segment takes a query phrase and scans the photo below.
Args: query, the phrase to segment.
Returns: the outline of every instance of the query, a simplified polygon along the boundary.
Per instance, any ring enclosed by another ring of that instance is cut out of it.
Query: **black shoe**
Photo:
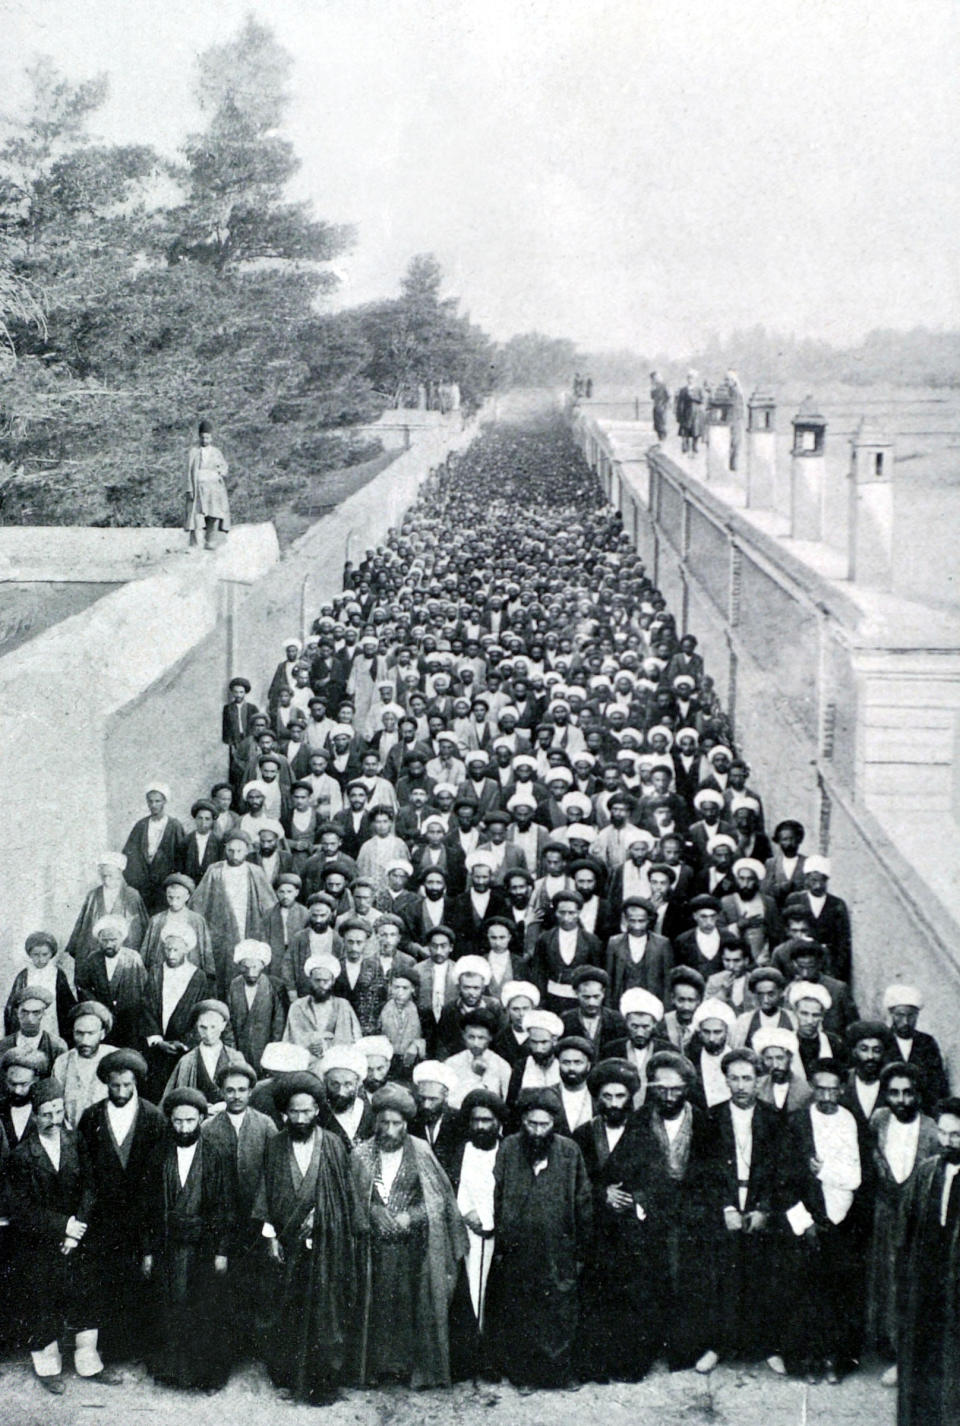
[[[65,1384],[61,1374],[56,1375],[37,1377],[40,1386],[49,1393],[56,1396],[60,1396],[64,1394],[66,1390]]]

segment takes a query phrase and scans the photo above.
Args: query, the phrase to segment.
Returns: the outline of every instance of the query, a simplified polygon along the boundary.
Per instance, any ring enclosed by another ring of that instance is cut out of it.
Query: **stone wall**
[[[954,1010],[960,998],[960,887],[955,868],[957,790],[960,777],[960,640],[956,623],[934,610],[826,577],[765,528],[762,518],[733,506],[667,455],[646,427],[647,470],[639,473],[634,459],[644,423],[633,425],[629,462],[620,463],[620,427],[579,411],[571,419],[576,440],[622,514],[625,525],[683,630],[693,632],[761,790],[771,826],[786,815],[799,817],[807,827],[806,847],[830,853],[834,888],[849,903],[854,930],[854,988],[862,1013],[875,1014],[884,987],[896,978],[918,983],[928,999],[923,1022],[938,1036],[956,1072],[960,1073],[960,1024]]]
[[[247,672],[260,703],[287,636],[304,632],[323,601],[341,589],[343,560],[380,541],[409,505],[426,475],[475,436],[477,422],[425,435],[368,484],[309,529],[281,558],[273,525],[236,528],[220,553],[179,556],[162,571],[129,583],[0,660],[0,707],[6,734],[0,750],[0,809],[9,850],[0,861],[0,994],[5,995],[28,931],[45,926],[64,941],[92,882],[99,851],[121,847],[134,821],[145,813],[144,781],[159,776],[172,787],[171,813],[188,823],[190,802],[226,769],[219,726],[228,677]]]

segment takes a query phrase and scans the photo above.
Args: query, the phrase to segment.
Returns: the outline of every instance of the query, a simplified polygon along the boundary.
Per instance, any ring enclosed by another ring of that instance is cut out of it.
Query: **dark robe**
[[[165,1116],[152,1104],[140,1098],[132,1129],[122,1145],[118,1146],[110,1129],[106,1099],[89,1107],[79,1119],[78,1134],[89,1154],[95,1195],[95,1202],[84,1243],[92,1257],[99,1297],[98,1322],[101,1334],[99,1348],[106,1360],[140,1359],[149,1349],[153,1322],[147,1290],[141,1275],[142,1258],[153,1250],[157,1226],[157,1211],[161,1190],[161,1169],[167,1130]]]
[[[671,1147],[657,1106],[647,1102],[637,1116],[636,1127],[642,1141],[640,1153],[645,1164],[650,1261],[647,1279],[657,1284],[654,1302],[656,1320],[655,1337],[672,1370],[689,1368],[710,1344],[712,1303],[705,1297],[702,1252],[704,1233],[704,1181],[713,1149],[706,1113],[692,1104],[685,1105],[682,1130]]]
[[[270,977],[281,979],[282,968],[289,946],[298,933],[306,927],[309,918],[307,908],[296,900],[293,905],[287,909],[286,931],[283,924],[282,909],[279,902],[268,912],[264,920],[263,938],[271,947],[272,957],[268,970]]]
[[[64,972],[58,968],[56,972],[55,987],[55,1000],[58,1030],[61,1037],[67,1036],[70,1028],[70,1013],[77,1002],[74,993]],[[21,990],[30,983],[30,968],[24,968],[18,972],[14,979],[4,1012],[4,1033],[8,1036],[16,1033],[18,1027],[16,1009],[16,1000]]]
[[[102,950],[97,950],[86,962],[77,979],[78,996],[82,1000],[94,1000],[108,1008],[113,1015],[114,1022],[109,1038],[111,1044],[118,1048],[137,1048],[141,1045],[140,1025],[141,1009],[147,985],[147,974],[139,954],[126,947],[121,947],[118,953],[116,969],[111,979],[107,974],[106,958]]]
[[[267,1043],[279,1041],[282,1036],[288,1008],[287,992],[279,979],[264,973],[258,978],[252,1005],[248,1005],[242,975],[238,975],[231,981],[226,1002],[230,1012],[230,1018],[237,1048],[248,1063],[259,1072],[262,1053]]]
[[[229,1254],[228,1282],[231,1309],[238,1336],[236,1358],[245,1348],[253,1355],[258,1355],[256,1336],[262,1315],[258,1308],[263,1275],[263,1267],[260,1222],[253,1217],[253,1209],[262,1176],[267,1145],[278,1132],[271,1118],[248,1105],[243,1115],[238,1137],[233,1118],[225,1112],[216,1113],[202,1125],[201,1135],[221,1151],[226,1167],[234,1213]]]
[[[598,1117],[579,1127],[572,1136],[582,1152],[593,1195],[594,1243],[583,1281],[584,1303],[582,1349],[583,1374],[589,1378],[612,1376],[619,1380],[640,1380],[649,1369],[656,1351],[656,1318],[650,1274],[651,1261],[648,1220],[646,1216],[647,1168],[643,1155],[643,1138],[630,1114],[619,1141],[610,1152],[605,1123]],[[633,1206],[624,1212],[615,1211],[607,1201],[607,1188],[613,1184],[633,1196]]]
[[[203,917],[186,907],[184,913],[185,922],[194,932],[197,938],[196,945],[187,952],[186,959],[203,971],[208,981],[212,995],[217,985],[216,968],[209,929]],[[168,910],[164,908],[149,920],[140,950],[141,958],[148,972],[163,961],[162,936],[168,924]]]
[[[428,1125],[420,1112],[415,1116],[410,1125],[410,1134],[426,1142],[429,1146],[443,1169],[449,1176],[453,1163],[461,1152],[464,1139],[464,1130],[460,1114],[446,1106],[438,1120]]]
[[[898,1384],[898,1426],[955,1426],[960,1419],[960,1185],[955,1175],[949,1198],[946,1224],[941,1228],[940,1213],[945,1170],[939,1154],[926,1159],[915,1171],[902,1201],[897,1258]]]
[[[283,1251],[283,1264],[272,1268],[270,1321],[262,1339],[263,1352],[274,1383],[291,1390],[300,1401],[328,1394],[345,1374],[357,1323],[358,1283],[354,1236],[357,1229],[356,1197],[345,1148],[337,1137],[322,1130],[315,1132],[313,1152],[306,1175],[301,1174],[287,1131],[275,1135],[266,1146],[261,1179],[252,1212],[255,1220],[272,1224]]]
[[[166,1026],[162,1024],[163,1006],[163,966],[159,964],[150,971],[141,1009],[140,1032],[148,1064],[148,1076],[145,1092],[152,1103],[159,1103],[167,1086],[167,1082],[178,1060],[185,1051],[165,1049],[161,1044],[147,1045],[145,1041],[154,1036],[160,1036],[165,1042],[185,1044],[188,1048],[197,1043],[193,1020],[193,1010],[197,1003],[208,996],[207,979],[199,969],[195,969],[171,1014]]]
[[[93,933],[93,926],[106,913],[103,886],[98,884],[86,895],[79,915],[64,949],[64,956],[73,958],[77,982],[82,979],[84,964],[100,947]],[[124,882],[121,886],[117,901],[110,914],[122,915],[128,924],[124,945],[138,952],[146,930],[148,914],[139,891]]]
[[[228,1255],[234,1210],[230,1192],[232,1178],[222,1150],[201,1135],[184,1186],[179,1183],[177,1147],[169,1138],[162,1166],[162,1196],[154,1211],[159,1216],[153,1275],[156,1297],[158,1337],[148,1363],[152,1377],[176,1387],[213,1389],[224,1385],[229,1374],[231,1321],[227,1309],[227,1277],[214,1271],[214,1258]]]
[[[362,1326],[357,1376],[362,1385],[386,1377],[401,1378],[415,1388],[450,1384],[451,1377],[448,1317],[461,1262],[467,1251],[467,1236],[449,1180],[425,1142],[409,1135],[403,1142],[401,1166],[385,1200],[378,1187],[380,1152],[375,1138],[357,1145],[349,1161],[358,1194],[362,1243]],[[399,1230],[394,1221],[399,1212],[410,1214],[409,1228]]]
[[[147,828],[150,818],[145,816],[135,823],[123,848],[128,861],[123,875],[127,883],[139,892],[148,912],[152,914],[165,909],[164,884],[167,877],[178,869],[182,844],[185,836],[181,823],[169,815],[162,836],[152,859],[147,854]]]
[[[84,1240],[66,1257],[61,1250],[70,1216],[87,1223],[94,1200],[94,1187],[85,1145],[74,1132],[62,1127],[59,1132],[61,1145],[59,1169],[55,1169],[34,1126],[14,1149],[7,1160],[7,1197],[10,1215],[16,1226],[14,1273],[15,1293],[6,1310],[12,1306],[30,1350],[39,1350],[68,1333],[91,1329],[98,1325],[90,1251]]]
[[[189,901],[190,909],[202,915],[209,929],[216,969],[217,995],[224,999],[233,971],[232,953],[240,939],[264,939],[266,916],[276,904],[276,897],[261,869],[248,862],[244,864],[248,880],[247,907],[244,927],[238,927],[231,905],[223,888],[224,862],[218,862],[208,869]]]
[[[867,1255],[866,1313],[866,1342],[888,1360],[893,1360],[896,1354],[896,1255],[898,1227],[901,1209],[908,1187],[923,1161],[939,1151],[935,1120],[920,1115],[916,1156],[911,1174],[900,1184],[894,1178],[885,1154],[887,1137],[893,1117],[890,1109],[883,1105],[870,1117],[869,1134],[874,1189],[872,1234]]]
[[[202,856],[199,850],[196,831],[192,831],[185,836],[180,851],[179,870],[198,884],[206,870],[223,856],[221,839],[213,832],[208,835]]]
[[[592,1191],[580,1150],[572,1140],[555,1135],[550,1143],[547,1167],[535,1175],[522,1135],[516,1134],[503,1141],[495,1168],[495,1206],[496,1244],[486,1302],[489,1338],[497,1361],[513,1383],[547,1387],[561,1385],[571,1378],[581,1309],[579,1276],[590,1250],[592,1226]]]
[[[736,1144],[730,1102],[719,1104],[708,1111],[708,1132],[713,1151],[702,1185],[705,1214],[705,1250],[712,1255],[715,1335],[712,1346],[724,1357],[760,1358],[780,1349],[775,1333],[777,1318],[770,1310],[771,1301],[776,1301],[780,1278],[779,1231],[781,1224],[777,1217],[782,1117],[769,1105],[758,1101],[753,1107],[750,1162],[743,1213],[760,1212],[768,1216],[763,1230],[747,1234],[726,1229],[723,1209],[740,1205]]]

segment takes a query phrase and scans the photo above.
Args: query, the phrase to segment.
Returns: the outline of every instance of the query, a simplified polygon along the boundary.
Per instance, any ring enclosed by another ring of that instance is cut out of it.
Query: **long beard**
[[[906,1105],[890,1106],[892,1115],[900,1122],[905,1124],[913,1122],[919,1116],[919,1106],[915,1104],[907,1106]]]
[[[626,1121],[628,1110],[627,1106],[600,1106],[599,1115],[607,1127],[614,1128],[621,1127]]]
[[[314,1131],[315,1123],[312,1122],[308,1124],[292,1123],[287,1123],[287,1128],[290,1138],[297,1142],[304,1142],[310,1138]]]
[[[317,1003],[323,1003],[330,999],[332,993],[331,989],[317,990],[315,989],[311,991],[312,999]]]
[[[200,1137],[200,1126],[188,1133],[173,1131],[173,1136],[177,1147],[188,1147],[197,1143]]]
[[[499,1128],[494,1128],[480,1130],[473,1130],[468,1137],[473,1146],[481,1150],[489,1150],[495,1147],[499,1138]]]
[[[586,1081],[586,1077],[578,1073],[574,1074],[569,1071],[565,1072],[561,1069],[560,1074],[560,1079],[565,1089],[573,1090],[582,1088]]]
[[[550,1146],[554,1137],[554,1131],[552,1130],[545,1135],[535,1139],[526,1134],[523,1140],[524,1150],[529,1160],[533,1163],[540,1162],[548,1157]]]

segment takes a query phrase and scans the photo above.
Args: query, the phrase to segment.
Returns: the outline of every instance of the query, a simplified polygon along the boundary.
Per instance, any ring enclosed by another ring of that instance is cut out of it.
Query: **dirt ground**
[[[67,1394],[53,1399],[38,1386],[26,1359],[5,1361],[0,1386],[0,1423],[5,1426],[168,1426],[305,1426],[322,1420],[325,1426],[522,1426],[706,1426],[888,1426],[896,1420],[896,1392],[880,1387],[878,1368],[866,1369],[833,1388],[773,1377],[765,1368],[749,1369],[721,1366],[707,1379],[688,1371],[671,1374],[657,1368],[643,1383],[584,1387],[576,1393],[542,1392],[523,1398],[511,1387],[463,1384],[446,1391],[412,1392],[399,1388],[381,1391],[350,1391],[333,1407],[317,1409],[280,1401],[263,1371],[253,1366],[236,1373],[223,1391],[211,1396],[156,1387],[140,1368],[128,1370],[125,1384],[107,1388],[66,1374]]]

